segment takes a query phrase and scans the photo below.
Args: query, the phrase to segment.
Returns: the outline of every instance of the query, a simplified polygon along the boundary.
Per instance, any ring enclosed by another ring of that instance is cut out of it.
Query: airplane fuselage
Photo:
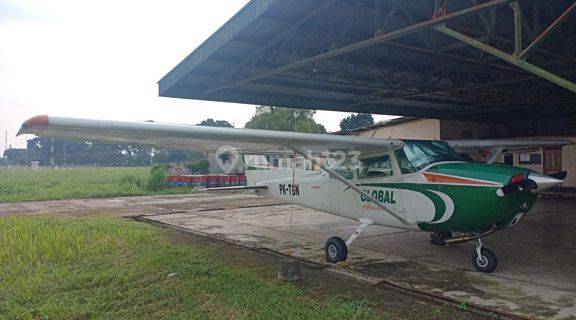
[[[352,190],[344,184],[325,173],[316,171],[296,170],[293,178],[291,169],[265,170],[247,170],[248,182],[257,185],[266,185],[268,189],[257,191],[261,195],[279,199],[344,217],[354,219],[368,218],[378,225],[414,230],[436,232],[446,231],[461,232],[478,232],[494,226],[503,228],[517,223],[523,215],[529,211],[535,203],[536,195],[529,190],[504,195],[499,192],[515,176],[527,177],[531,170],[508,166],[458,162],[445,162],[433,164],[415,173],[391,175],[386,177],[362,178],[354,175],[350,180],[364,191],[407,220],[416,223],[411,226],[402,223],[364,196]]]

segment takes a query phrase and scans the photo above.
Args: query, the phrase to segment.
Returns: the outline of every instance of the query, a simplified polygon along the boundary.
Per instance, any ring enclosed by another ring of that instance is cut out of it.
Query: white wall
[[[394,139],[410,139],[433,140],[440,140],[440,121],[433,119],[422,119],[384,127],[359,132],[358,135],[385,139],[391,138]]]
[[[562,152],[562,165],[563,171],[567,171],[567,177],[562,185],[565,187],[576,187],[576,145],[568,145],[563,147]]]
[[[446,140],[455,139],[480,139],[488,137],[504,136],[506,133],[506,126],[503,125],[479,123],[464,121],[442,120],[440,128],[441,132],[441,138]]]

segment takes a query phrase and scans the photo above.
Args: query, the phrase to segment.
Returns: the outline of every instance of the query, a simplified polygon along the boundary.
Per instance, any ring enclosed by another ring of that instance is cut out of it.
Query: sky
[[[238,127],[243,127],[255,111],[255,106],[158,97],[157,81],[198,46],[248,2],[247,0],[223,0],[201,1],[179,0],[150,1],[144,0],[102,0],[98,1],[76,0],[0,0],[0,131],[1,135],[0,156],[4,150],[4,133],[8,130],[8,144],[14,147],[24,147],[29,136],[14,137],[21,123],[32,116],[42,114],[57,116],[135,121],[150,120],[162,122],[195,124],[208,118],[228,121]],[[316,121],[322,124],[330,131],[336,131],[340,120],[350,114],[338,112],[320,111],[315,114]],[[377,121],[391,118],[384,116],[374,116]]]

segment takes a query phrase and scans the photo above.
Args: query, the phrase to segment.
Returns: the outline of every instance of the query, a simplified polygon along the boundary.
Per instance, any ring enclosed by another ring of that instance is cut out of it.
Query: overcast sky
[[[226,120],[241,128],[254,112],[254,106],[164,98],[158,97],[157,81],[246,4],[248,0],[214,0],[210,1],[168,0],[161,1],[111,0],[88,1],[78,0],[0,0],[0,127],[1,133],[0,156],[4,149],[4,132],[8,129],[8,143],[16,147],[24,146],[30,136],[14,138],[22,121],[37,114],[90,118],[128,120],[149,120],[195,124],[207,118]],[[319,111],[315,119],[331,131],[337,130],[339,122],[347,113]],[[384,120],[385,116],[375,116],[376,120]]]

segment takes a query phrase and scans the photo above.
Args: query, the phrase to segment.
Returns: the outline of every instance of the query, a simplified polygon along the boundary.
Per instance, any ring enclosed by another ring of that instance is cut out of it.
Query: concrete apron
[[[534,209],[514,228],[499,232],[485,239],[485,244],[495,251],[499,259],[498,269],[492,275],[474,272],[471,262],[474,247],[466,243],[453,247],[437,247],[429,244],[428,234],[375,226],[369,226],[350,248],[348,267],[338,269],[363,277],[373,283],[381,279],[395,284],[529,317],[559,319],[576,319],[576,208],[574,199],[551,199],[541,198]],[[69,216],[84,215],[88,212],[104,211],[108,214],[124,216],[139,215],[153,221],[177,227],[192,232],[222,239],[255,248],[265,248],[284,253],[291,247],[293,255],[324,264],[324,243],[328,237],[336,235],[346,239],[357,226],[358,222],[297,206],[293,207],[293,222],[291,235],[289,224],[290,206],[249,194],[223,195],[191,195],[158,196],[106,199],[72,200],[14,204],[0,204],[0,214],[34,214],[47,213]]]
[[[562,232],[539,224],[558,225],[557,216],[573,215],[562,210],[558,213],[548,209],[552,205],[557,212],[559,205],[554,202],[541,201],[540,205],[521,225],[488,238],[486,242],[498,255],[500,263],[495,274],[481,274],[474,271],[471,264],[473,248],[470,244],[462,244],[455,247],[440,247],[429,245],[427,234],[376,226],[369,227],[356,241],[350,250],[348,270],[376,279],[382,279],[393,283],[500,310],[540,318],[564,318],[576,315],[575,299],[576,293],[576,260],[575,256],[576,236],[567,242],[569,235]],[[289,231],[290,205],[269,206],[192,212],[146,217],[151,220],[184,228],[199,233],[224,239],[252,247],[262,247],[285,253],[291,248],[294,255],[318,262],[324,263],[324,241],[331,236],[338,235],[345,239],[358,226],[355,221],[296,206],[293,209],[292,235]],[[566,233],[576,225],[572,217],[571,222],[572,228],[564,226]],[[555,219],[547,222],[542,218],[545,214]]]

